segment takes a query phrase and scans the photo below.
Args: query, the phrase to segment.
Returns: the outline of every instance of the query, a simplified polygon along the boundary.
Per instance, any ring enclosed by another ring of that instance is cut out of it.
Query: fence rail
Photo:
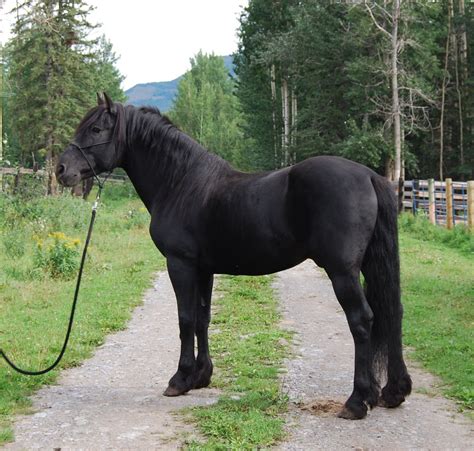
[[[450,178],[443,182],[430,179],[428,180],[410,180],[404,182],[402,201],[402,209],[405,211],[410,211],[415,215],[421,212],[427,215],[432,223],[444,225],[449,228],[453,227],[457,224],[464,224],[474,228],[474,181],[464,182],[452,181]]]
[[[401,206],[403,211],[409,211],[416,215],[421,212],[427,215],[431,222],[451,228],[458,224],[464,224],[474,230],[474,181],[462,182],[447,179],[443,182],[430,179],[428,180],[409,180],[404,182],[401,198]],[[24,175],[43,177],[47,175],[45,170],[34,170],[26,168],[0,168],[0,174],[3,182],[0,186],[0,190],[5,190],[5,180],[4,175],[13,176],[15,184]],[[123,182],[128,180],[127,175],[114,175],[107,179],[112,182]],[[398,186],[394,187],[398,192]]]
[[[34,170],[30,168],[16,167],[18,168],[10,167],[4,167],[0,169],[0,176],[1,180],[0,187],[0,191],[5,191],[8,184],[5,180],[4,176],[8,176],[13,177],[13,184],[14,186],[18,184],[23,176],[33,176],[41,178],[47,178],[47,173],[44,169]],[[108,182],[124,182],[128,180],[128,176],[119,174],[113,174],[108,178]]]

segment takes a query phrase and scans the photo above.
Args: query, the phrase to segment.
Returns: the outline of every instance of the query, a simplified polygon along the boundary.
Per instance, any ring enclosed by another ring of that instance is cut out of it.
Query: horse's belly
[[[266,246],[253,242],[255,243],[242,243],[237,246],[229,246],[228,244],[216,249],[211,258],[210,264],[213,273],[218,273],[236,275],[260,275],[273,273],[290,268],[300,263],[307,258],[306,252],[304,251],[303,247],[294,242],[278,243]]]

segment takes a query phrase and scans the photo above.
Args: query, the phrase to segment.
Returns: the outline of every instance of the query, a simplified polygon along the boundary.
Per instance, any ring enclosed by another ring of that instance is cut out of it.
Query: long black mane
[[[161,182],[173,191],[180,187],[179,193],[184,194],[202,190],[209,191],[211,185],[223,175],[234,171],[228,162],[207,150],[181,130],[167,116],[162,114],[158,108],[126,106],[116,103],[116,118],[113,139],[117,152],[125,156],[124,165],[127,165],[127,152],[140,152],[140,159],[145,160],[147,166]],[[98,122],[107,109],[104,105],[99,105],[87,113],[77,128],[76,134],[87,133],[87,129]],[[186,177],[191,173],[200,172],[199,177]]]
[[[161,153],[172,154],[180,151],[180,158],[184,157],[187,163],[192,164],[194,160],[204,158],[208,162],[213,162],[224,166],[228,166],[227,162],[216,155],[211,153],[182,131],[170,120],[168,116],[162,114],[158,108],[148,107],[142,107],[138,108],[127,106],[124,112],[126,117],[127,133],[127,145],[130,147],[139,140],[143,147],[154,151],[158,150]],[[120,116],[118,120],[120,123]]]
[[[126,126],[126,134],[119,135],[118,147],[126,146],[128,152],[141,152],[141,158],[146,160],[147,164],[159,180],[161,184],[182,195],[203,191],[204,198],[211,187],[224,175],[233,171],[228,162],[207,150],[181,130],[166,116],[162,114],[157,108],[145,107],[138,108],[131,106],[127,106],[122,113],[119,109],[117,123],[121,122],[120,115],[124,113]]]

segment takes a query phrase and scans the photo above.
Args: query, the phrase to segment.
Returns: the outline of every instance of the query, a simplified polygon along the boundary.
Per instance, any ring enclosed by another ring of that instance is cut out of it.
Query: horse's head
[[[56,169],[56,175],[59,182],[65,186],[74,186],[83,180],[104,172],[111,171],[121,163],[121,143],[123,131],[124,115],[123,106],[119,104],[114,104],[105,92],[103,97],[98,94],[98,106],[89,111],[78,126],[73,140],[60,156]]]

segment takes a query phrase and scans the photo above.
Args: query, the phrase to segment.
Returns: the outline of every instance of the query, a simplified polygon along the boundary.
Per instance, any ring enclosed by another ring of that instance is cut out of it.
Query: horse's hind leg
[[[398,406],[405,401],[405,398],[411,393],[412,385],[411,377],[409,375],[402,355],[401,328],[401,324],[399,330],[394,332],[394,336],[388,345],[387,383],[383,389],[379,401],[379,405],[383,407],[393,408]],[[400,324],[401,322],[401,314],[400,316]]]
[[[200,276],[199,290],[200,292],[200,302],[197,309],[196,333],[198,348],[198,356],[197,354],[196,365],[195,388],[200,388],[207,387],[210,383],[213,370],[213,365],[209,355],[208,333],[208,329],[210,321],[210,315],[213,280],[213,275]]]
[[[367,412],[367,406],[374,407],[377,403],[379,393],[378,386],[372,373],[370,342],[371,329],[373,320],[373,313],[366,299],[359,281],[359,274],[355,270],[344,273],[329,274],[338,300],[346,315],[355,346],[355,367],[353,392],[346,402],[343,409],[339,414],[340,417],[348,419],[360,419],[365,417]]]

